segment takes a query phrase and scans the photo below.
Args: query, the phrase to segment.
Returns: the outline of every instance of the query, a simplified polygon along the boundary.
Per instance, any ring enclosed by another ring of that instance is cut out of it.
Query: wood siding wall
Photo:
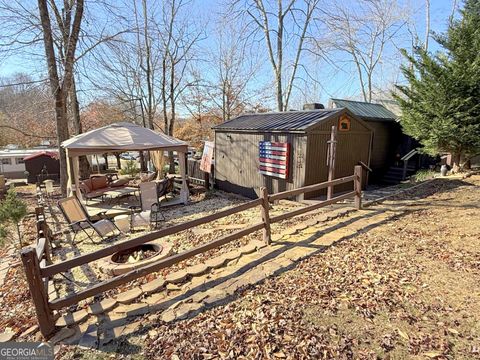
[[[351,129],[347,132],[338,132],[338,137],[335,168],[335,178],[352,175],[354,167],[361,161],[368,165],[369,163],[372,132],[361,123],[353,118],[351,118]],[[321,124],[318,128],[308,134],[305,186],[329,180],[328,179],[328,169],[326,164],[327,152],[327,142],[330,138],[330,133],[332,125],[337,125],[338,118]],[[346,191],[353,189],[353,183],[348,183],[334,187],[334,193]],[[326,189],[306,194],[305,198],[312,198],[325,195]],[[364,187],[366,184],[366,175],[364,172]]]
[[[377,180],[381,179],[383,175],[394,162],[396,153],[402,140],[402,133],[399,124],[392,122],[370,121],[366,121],[367,123],[374,131],[371,159],[371,163],[370,165],[373,171],[371,175],[372,180]]]
[[[215,180],[219,189],[240,194],[252,198],[257,198],[259,194],[259,189],[263,186],[267,187],[269,194],[297,188],[305,185],[305,168],[306,146],[307,139],[305,134],[289,133],[264,133],[226,132],[216,131],[215,138]],[[291,144],[289,176],[286,180],[259,174],[259,141],[289,142]]]
[[[339,115],[327,121],[321,122],[306,133],[269,133],[217,130],[215,134],[215,181],[219,189],[240,194],[252,198],[258,197],[260,187],[265,186],[270,194],[326,181],[328,177],[326,163],[327,142],[333,125],[338,126]],[[355,167],[360,160],[369,166],[372,134],[372,130],[363,122],[357,118],[347,113],[351,121],[349,131],[344,132],[338,131],[338,140],[335,178],[352,175]],[[287,142],[291,144],[289,175],[287,180],[259,174],[259,141],[266,141]],[[353,182],[335,187],[335,192],[353,190]],[[323,195],[324,191],[306,194],[306,199]]]

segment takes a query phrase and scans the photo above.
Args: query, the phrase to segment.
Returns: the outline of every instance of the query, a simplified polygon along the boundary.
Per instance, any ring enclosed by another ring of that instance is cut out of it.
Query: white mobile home
[[[25,173],[26,170],[24,162],[24,158],[28,156],[39,152],[40,151],[57,151],[57,149],[46,148],[44,147],[39,147],[28,149],[19,149],[18,147],[9,145],[7,147],[0,149],[0,174],[5,176],[6,178],[10,178],[19,179],[27,177]]]

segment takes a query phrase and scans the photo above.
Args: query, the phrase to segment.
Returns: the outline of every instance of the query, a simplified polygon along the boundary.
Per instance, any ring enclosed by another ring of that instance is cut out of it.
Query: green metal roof
[[[397,121],[397,116],[381,104],[370,103],[358,101],[339,99],[331,99],[333,107],[338,108],[346,108],[350,110],[353,114],[365,120],[390,121]]]

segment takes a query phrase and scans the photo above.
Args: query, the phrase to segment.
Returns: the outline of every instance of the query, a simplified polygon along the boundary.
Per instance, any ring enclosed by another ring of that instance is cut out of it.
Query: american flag
[[[259,169],[261,174],[278,177],[284,179],[288,178],[289,158],[289,152],[290,148],[289,143],[275,142],[263,141],[259,141],[259,162],[260,166]]]

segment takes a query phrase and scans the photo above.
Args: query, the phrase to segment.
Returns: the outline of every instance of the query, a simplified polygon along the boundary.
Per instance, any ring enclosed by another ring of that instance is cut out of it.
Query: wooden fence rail
[[[50,303],[51,309],[60,309],[74,304],[82,300],[113,288],[162,269],[171,266],[196,255],[218,247],[240,238],[263,228],[263,223],[258,223],[249,227],[233,233],[186,251],[144,266],[102,282],[96,284],[89,288],[63,298],[57,299]]]
[[[97,260],[124,250],[127,250],[136,246],[144,244],[194,227],[200,225],[208,223],[260,205],[263,199],[258,199],[209,215],[180,224],[174,225],[170,227],[156,231],[122,242],[113,245],[90,253],[78,256],[60,263],[50,265],[41,270],[42,277],[50,277],[61,272],[65,272],[72,268]]]
[[[58,310],[77,303],[82,300],[99,294],[141,277],[178,263],[199,254],[226,244],[256,231],[263,230],[263,239],[267,244],[271,244],[271,224],[321,208],[349,198],[354,198],[356,208],[361,209],[361,196],[362,170],[361,166],[355,166],[354,175],[330,181],[269,195],[266,188],[262,188],[259,199],[253,200],[237,206],[144,235],[86,254],[55,264],[51,264],[50,249],[50,231],[45,222],[45,217],[42,211],[36,211],[39,239],[36,248],[23,249],[21,254],[31,295],[33,299],[41,333],[47,339],[55,330],[53,310]],[[183,252],[144,266],[96,284],[88,288],[50,302],[48,298],[48,279],[57,274],[130,248],[204,224],[253,208],[261,206],[261,222],[257,223],[246,228],[221,237]],[[282,214],[270,217],[269,209],[271,202],[305,193],[339,185],[348,182],[353,182],[355,190],[327,200]]]

